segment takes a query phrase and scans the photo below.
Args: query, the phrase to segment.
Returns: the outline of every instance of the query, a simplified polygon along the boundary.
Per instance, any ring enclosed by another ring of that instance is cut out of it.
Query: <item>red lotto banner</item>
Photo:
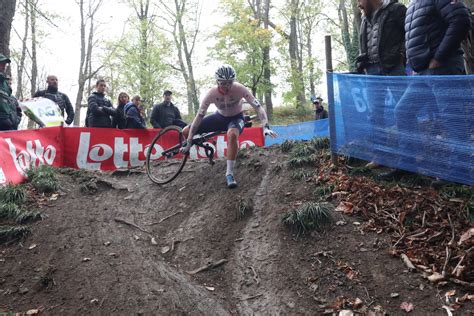
[[[93,128],[74,128],[52,127],[34,130],[0,132],[0,184],[13,183],[20,183],[24,180],[26,170],[31,166],[35,167],[44,164],[59,167],[70,167],[80,169],[110,171],[120,168],[136,167],[144,165],[146,154],[154,137],[158,131],[153,129],[141,130],[128,130]],[[247,128],[239,138],[239,148],[246,148],[254,146],[264,146],[264,136],[261,128]],[[215,143],[209,145],[214,146],[216,158],[226,157],[227,149],[227,135],[219,135],[214,139]],[[205,158],[204,149],[194,147],[190,151],[190,159]],[[163,150],[160,145],[156,145],[152,153],[157,155]],[[165,138],[164,143],[170,142],[174,142]]]

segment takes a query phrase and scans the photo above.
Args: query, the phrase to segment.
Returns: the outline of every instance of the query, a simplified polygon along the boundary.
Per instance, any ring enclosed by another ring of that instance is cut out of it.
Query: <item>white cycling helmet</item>
[[[236,75],[235,71],[232,66],[231,66],[227,64],[223,64],[216,70],[215,74],[215,78],[217,81],[228,80],[234,80],[236,79]]]

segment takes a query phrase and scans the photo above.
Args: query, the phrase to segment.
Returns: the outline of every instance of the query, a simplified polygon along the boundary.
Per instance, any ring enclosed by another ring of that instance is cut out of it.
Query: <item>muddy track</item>
[[[161,186],[152,185],[145,174],[139,172],[128,175],[96,174],[97,192],[84,193],[81,188],[92,176],[87,173],[61,175],[63,195],[44,209],[46,220],[33,225],[33,234],[20,245],[0,246],[0,312],[21,312],[40,307],[43,314],[86,314],[203,315],[322,314],[335,300],[360,298],[365,306],[377,307],[397,315],[402,300],[416,303],[415,315],[444,314],[438,290],[407,270],[401,261],[386,255],[388,244],[382,235],[364,235],[352,222],[356,219],[342,218],[349,223],[344,226],[334,226],[329,232],[299,237],[284,227],[280,220],[282,213],[304,201],[312,200],[313,184],[291,179],[293,170],[276,168],[287,157],[276,148],[250,152],[239,164],[236,175],[240,187],[232,191],[225,188],[223,174],[226,161],[219,161],[212,167],[202,162],[188,162],[185,172],[169,185]],[[242,218],[237,217],[238,202],[243,199],[253,201],[253,212]],[[219,267],[191,275],[187,272],[223,259],[228,261]],[[341,265],[354,269],[356,278],[348,278]],[[121,220],[134,224],[147,232],[125,224]],[[396,292],[400,297],[390,298]],[[35,249],[27,249],[35,243]]]

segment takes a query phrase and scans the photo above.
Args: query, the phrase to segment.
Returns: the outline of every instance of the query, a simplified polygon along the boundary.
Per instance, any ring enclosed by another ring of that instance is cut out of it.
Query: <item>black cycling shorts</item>
[[[207,133],[211,132],[220,131],[226,131],[231,128],[236,128],[239,130],[239,134],[243,133],[244,125],[244,119],[243,112],[235,116],[230,117],[226,117],[217,112],[215,113],[204,117],[198,129],[197,134]]]

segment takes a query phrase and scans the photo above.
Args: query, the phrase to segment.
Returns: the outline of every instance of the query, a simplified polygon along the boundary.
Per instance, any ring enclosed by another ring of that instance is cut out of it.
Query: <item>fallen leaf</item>
[[[447,297],[453,296],[456,295],[456,290],[451,290],[445,293],[446,298]]]
[[[163,254],[165,254],[169,252],[170,251],[170,247],[166,246],[164,247],[162,247],[161,252]]]
[[[112,243],[108,241],[103,244],[106,246],[110,246],[111,244]]]
[[[440,273],[434,272],[436,273],[434,273],[430,276],[428,278],[429,281],[435,283],[440,282],[438,281],[444,280],[443,274],[442,276]]]
[[[363,301],[359,298],[356,298],[353,304],[354,308],[359,308],[363,305]]]
[[[413,311],[414,307],[414,305],[412,303],[404,302],[402,304],[401,302],[400,309],[401,309],[407,312],[409,312]]]
[[[391,298],[395,298],[399,297],[399,293],[391,293],[390,296]]]
[[[37,247],[37,245],[35,244],[33,244],[29,247],[27,248],[30,250],[31,250]]]
[[[134,239],[138,241],[140,238],[139,236],[135,235],[134,234]]]
[[[88,257],[82,259],[84,260],[81,261],[86,262],[91,261],[91,258],[86,258]]]
[[[99,302],[99,300],[95,298],[91,300],[90,303],[93,304],[98,304]]]
[[[342,212],[345,214],[352,214],[353,212],[354,206],[353,204],[349,202],[344,201],[340,203],[336,209],[337,212]]]
[[[205,288],[210,291],[215,291],[215,288],[214,287],[210,287],[206,286]]]
[[[151,240],[152,245],[158,245],[157,241],[156,241],[155,237],[152,237]]]
[[[26,313],[26,315],[35,315],[39,314],[39,309],[30,309],[32,310],[28,310]]]
[[[50,198],[51,201],[54,201],[58,199],[59,194],[55,193],[56,194],[52,194],[52,196]]]
[[[347,222],[340,220],[342,221],[337,221],[336,224],[338,226],[343,226],[347,224]]]
[[[461,245],[466,241],[470,239],[474,236],[474,228],[470,228],[470,229],[463,234],[462,234],[458,243],[458,245]]]

